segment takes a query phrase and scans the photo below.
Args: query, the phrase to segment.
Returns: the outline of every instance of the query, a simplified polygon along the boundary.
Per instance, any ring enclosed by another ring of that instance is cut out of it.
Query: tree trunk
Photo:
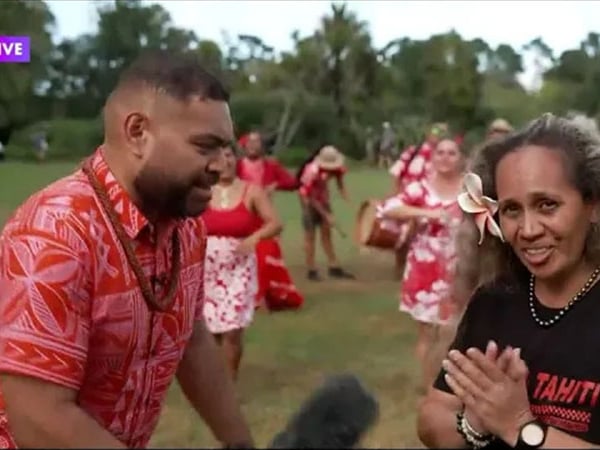
[[[293,103],[292,96],[288,95],[285,99],[284,109],[280,117],[276,137],[276,141],[273,150],[274,153],[276,153],[284,147],[285,131],[289,123],[292,112],[293,107]]]

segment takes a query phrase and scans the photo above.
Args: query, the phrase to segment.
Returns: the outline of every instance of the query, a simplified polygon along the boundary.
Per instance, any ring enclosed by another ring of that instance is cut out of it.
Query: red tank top
[[[249,236],[256,230],[257,218],[256,214],[249,210],[245,203],[245,199],[249,186],[247,182],[239,202],[235,207],[224,209],[211,208],[210,204],[201,216],[205,224],[208,236],[214,236],[240,238],[245,238]]]

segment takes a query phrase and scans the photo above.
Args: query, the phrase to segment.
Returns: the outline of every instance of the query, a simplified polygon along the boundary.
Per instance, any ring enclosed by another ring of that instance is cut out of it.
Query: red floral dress
[[[291,310],[300,308],[304,302],[304,297],[297,289],[283,259],[282,251],[278,236],[270,239],[262,239],[257,245],[256,249],[258,273],[258,291],[256,297],[256,306],[266,305],[268,311]],[[275,184],[278,191],[294,191],[298,186],[296,178],[285,169],[278,161],[268,158],[260,158],[254,161],[247,158],[243,158],[238,161],[237,170],[238,178],[265,188],[270,185]],[[258,218],[256,227],[261,227],[262,223]]]
[[[426,178],[430,170],[431,164],[431,156],[433,152],[433,147],[429,142],[424,142],[419,149],[412,146],[405,150],[391,167],[388,172],[396,179],[398,189],[401,190],[413,181],[419,181]],[[414,152],[418,153],[413,157]]]
[[[311,197],[322,205],[330,206],[330,199],[328,185],[329,178],[337,178],[338,182],[342,181],[347,171],[346,167],[332,170],[320,168],[318,164],[314,161],[306,165],[300,178],[300,183],[299,192],[302,197],[307,198]]]
[[[204,277],[204,289],[205,295],[203,312],[207,327],[211,333],[217,334],[248,327],[253,320],[256,293],[258,289],[256,253],[245,255],[235,253],[241,241],[253,233],[256,228],[257,216],[246,207],[245,200],[248,184],[241,199],[235,207],[226,209],[208,208],[202,215],[207,231],[207,240]]]
[[[400,311],[406,312],[419,322],[432,323],[444,323],[452,318],[452,302],[450,296],[451,279],[456,260],[454,237],[462,218],[462,213],[455,199],[451,200],[442,200],[425,180],[409,183],[399,197],[403,204],[421,208],[436,209],[443,208],[447,210],[449,219],[443,222],[438,220],[420,220],[416,234],[410,244],[400,297]]]

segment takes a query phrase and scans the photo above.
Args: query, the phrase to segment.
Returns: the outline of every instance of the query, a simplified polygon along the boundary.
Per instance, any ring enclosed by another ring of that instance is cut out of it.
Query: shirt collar
[[[150,223],[133,202],[130,196],[116,179],[106,162],[101,148],[99,148],[92,158],[92,169],[96,175],[100,183],[106,191],[110,201],[120,221],[129,237],[133,239],[137,238],[140,233]]]

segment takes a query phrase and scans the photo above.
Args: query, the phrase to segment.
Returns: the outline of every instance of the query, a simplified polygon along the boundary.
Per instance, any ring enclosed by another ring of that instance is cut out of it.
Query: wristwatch
[[[539,420],[538,419],[525,423],[520,429],[516,448],[520,448],[524,449],[529,448],[539,448],[544,444],[546,437],[548,426]]]

